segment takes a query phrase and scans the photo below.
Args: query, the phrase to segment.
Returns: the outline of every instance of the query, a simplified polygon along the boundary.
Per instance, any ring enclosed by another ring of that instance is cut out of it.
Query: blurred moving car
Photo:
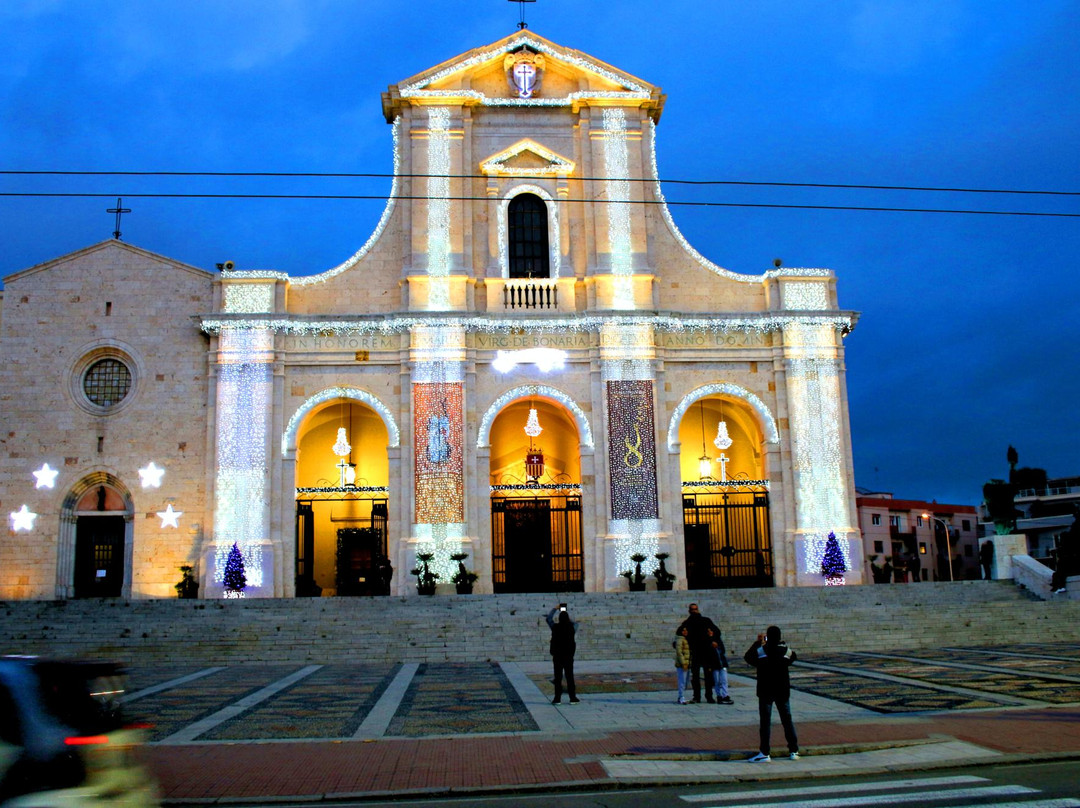
[[[0,808],[99,808],[106,805],[118,808],[148,808],[159,804],[158,786],[132,753],[141,736],[140,729],[124,726],[119,707],[125,679],[122,667],[113,663],[49,660],[32,657],[0,657]]]

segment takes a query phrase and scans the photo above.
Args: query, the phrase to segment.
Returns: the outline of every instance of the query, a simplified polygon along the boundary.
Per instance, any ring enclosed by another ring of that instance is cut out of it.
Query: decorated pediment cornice
[[[530,139],[523,139],[514,145],[487,158],[480,163],[481,172],[489,176],[567,176],[573,173],[575,168],[574,162],[550,150]]]

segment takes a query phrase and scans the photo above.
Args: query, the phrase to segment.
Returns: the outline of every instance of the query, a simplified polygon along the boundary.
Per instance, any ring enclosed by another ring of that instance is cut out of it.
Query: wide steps
[[[957,582],[833,587],[622,593],[479,595],[464,596],[230,600],[130,600],[14,601],[0,603],[0,651],[7,653],[110,658],[130,663],[217,664],[244,661],[288,662],[541,660],[547,657],[548,630],[543,615],[564,599],[579,625],[578,658],[615,659],[668,656],[674,628],[686,615],[686,605],[693,600],[722,628],[730,654],[740,654],[768,624],[779,624],[792,645],[802,652],[1035,642],[1046,639],[1080,640],[1080,602],[1039,602],[1009,582]]]

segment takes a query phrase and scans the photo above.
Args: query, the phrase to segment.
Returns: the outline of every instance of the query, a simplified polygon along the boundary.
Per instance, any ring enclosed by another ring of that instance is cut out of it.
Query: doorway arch
[[[131,597],[134,507],[129,489],[115,476],[107,472],[100,471],[88,475],[74,485],[65,497],[61,506],[58,542],[57,596],[61,598],[113,597]]]

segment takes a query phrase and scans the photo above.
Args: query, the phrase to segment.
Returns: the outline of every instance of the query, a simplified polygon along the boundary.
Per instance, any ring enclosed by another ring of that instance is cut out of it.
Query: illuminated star
[[[141,479],[142,488],[155,487],[160,487],[162,477],[165,470],[157,467],[151,461],[148,466],[138,471]]]
[[[51,469],[46,462],[41,469],[32,472],[36,479],[36,488],[53,488],[59,470]]]
[[[10,513],[13,531],[25,530],[29,531],[33,529],[37,514],[29,511],[27,505],[23,504],[19,511]]]
[[[165,511],[157,512],[156,515],[160,517],[162,521],[161,528],[170,527],[178,528],[178,518],[183,515],[183,512],[173,510],[171,502],[167,507]]]

